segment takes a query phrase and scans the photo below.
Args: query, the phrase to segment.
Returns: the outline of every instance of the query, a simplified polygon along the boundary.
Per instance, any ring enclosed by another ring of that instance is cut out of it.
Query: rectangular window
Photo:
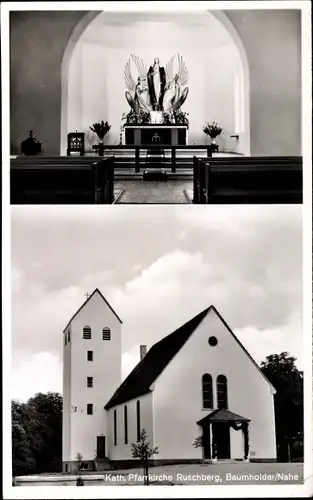
[[[138,400],[136,404],[137,423],[137,441],[140,441],[141,428],[140,415],[140,401]]]
[[[89,361],[93,361],[93,351],[87,351],[87,360]]]
[[[65,347],[67,344],[67,335],[65,332],[65,338],[64,336],[65,340]]]
[[[115,409],[114,411],[114,444],[116,447],[117,443],[117,413]]]
[[[70,343],[70,328],[68,331],[68,343]]]
[[[87,404],[87,413],[88,415],[92,415],[93,413],[93,404]]]
[[[128,444],[128,419],[127,410],[127,406],[125,406],[124,409],[124,424],[125,444]]]
[[[93,386],[93,377],[87,377],[87,386],[88,388],[92,388]]]

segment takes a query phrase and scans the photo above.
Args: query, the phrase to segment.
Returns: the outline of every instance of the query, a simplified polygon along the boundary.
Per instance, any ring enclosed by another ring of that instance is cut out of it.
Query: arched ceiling
[[[114,48],[124,47],[127,40],[132,44],[138,46],[141,44],[157,47],[159,38],[162,38],[162,45],[169,39],[172,43],[176,38],[179,48],[189,44],[192,39],[193,45],[198,44],[200,50],[207,43],[214,42],[214,47],[221,46],[232,46],[233,42],[229,34],[222,24],[209,12],[203,13],[176,13],[141,12],[131,13],[109,13],[103,12],[96,17],[89,25],[83,34],[80,40],[81,42],[98,44]]]

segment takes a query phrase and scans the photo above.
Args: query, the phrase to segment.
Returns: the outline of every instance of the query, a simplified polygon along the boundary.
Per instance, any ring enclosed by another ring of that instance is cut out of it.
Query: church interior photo
[[[12,204],[37,204],[202,203],[302,203],[302,141],[301,86],[303,59],[301,51],[302,16],[301,9],[211,10],[197,8],[193,11],[139,11],[133,12],[56,10],[10,11],[10,171]]]

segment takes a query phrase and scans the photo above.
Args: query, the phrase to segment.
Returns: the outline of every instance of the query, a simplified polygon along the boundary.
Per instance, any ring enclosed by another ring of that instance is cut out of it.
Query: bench
[[[302,157],[218,157],[205,160],[193,157],[193,204],[206,204],[267,203],[302,203]]]
[[[10,180],[11,184],[11,204],[92,204],[99,203],[109,204],[114,202],[114,157],[99,159],[99,157],[91,158],[81,157],[77,160],[73,157],[68,157],[64,160],[59,157],[54,158],[26,157],[19,157],[11,160]]]

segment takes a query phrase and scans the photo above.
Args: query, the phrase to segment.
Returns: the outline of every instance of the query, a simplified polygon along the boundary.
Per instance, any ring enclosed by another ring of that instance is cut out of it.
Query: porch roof
[[[217,422],[235,422],[239,423],[246,422],[250,422],[250,419],[247,418],[239,415],[230,411],[226,409],[217,409],[207,415],[202,419],[197,422],[198,425],[202,426],[210,422],[212,423]]]

